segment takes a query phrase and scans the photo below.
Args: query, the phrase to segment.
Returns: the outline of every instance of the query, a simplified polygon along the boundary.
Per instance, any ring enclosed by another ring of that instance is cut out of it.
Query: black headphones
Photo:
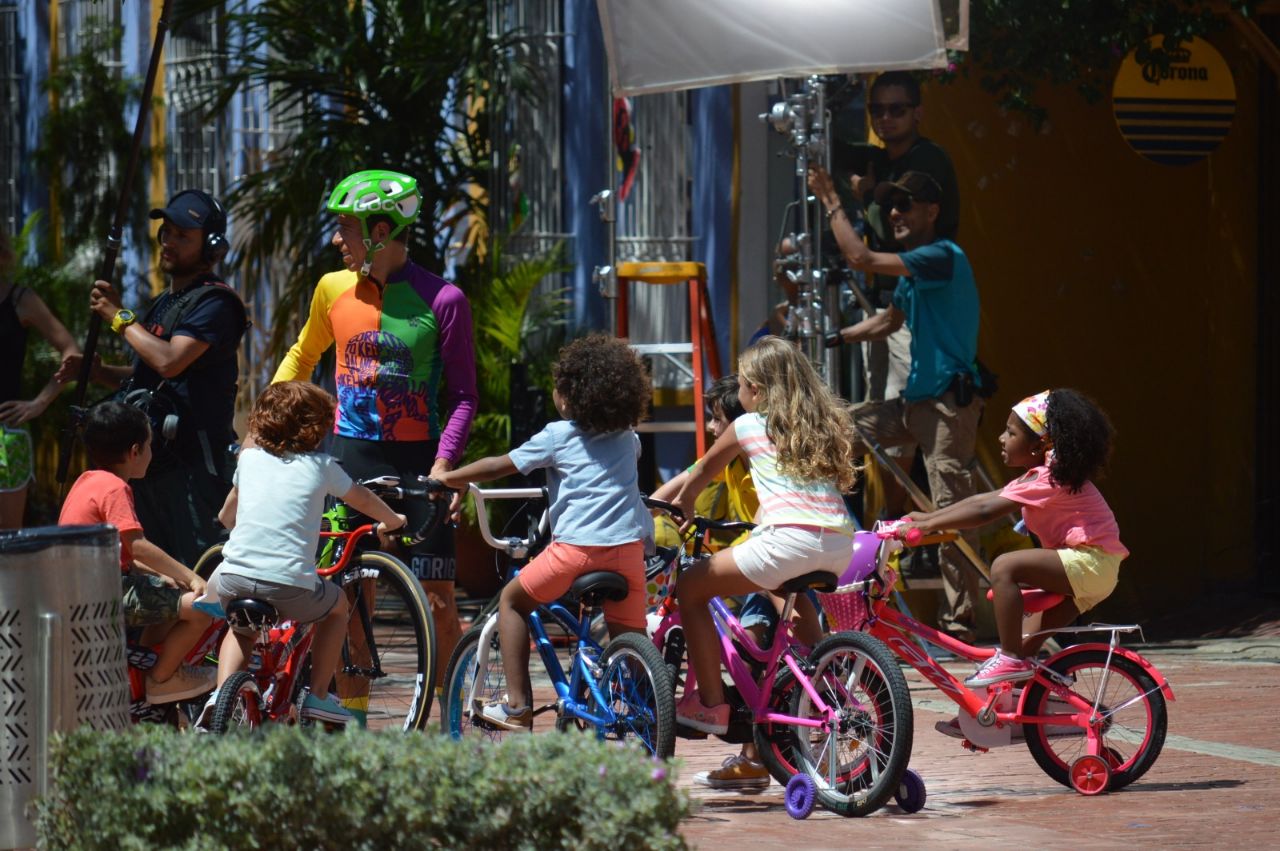
[[[205,234],[202,250],[202,259],[211,266],[221,262],[230,250],[230,244],[225,234],[228,223],[228,218],[225,210],[222,206],[213,196],[206,193],[200,192],[210,203],[213,211],[209,217],[203,229]]]

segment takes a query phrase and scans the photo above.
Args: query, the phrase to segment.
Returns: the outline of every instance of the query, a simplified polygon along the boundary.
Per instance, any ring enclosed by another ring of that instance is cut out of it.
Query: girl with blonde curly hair
[[[692,516],[696,494],[737,455],[746,456],[761,504],[756,527],[750,538],[685,571],[679,578],[678,596],[687,645],[698,688],[686,693],[676,708],[679,723],[715,735],[726,733],[729,715],[721,680],[719,643],[708,605],[711,598],[775,589],[791,578],[822,569],[838,574],[848,565],[854,528],[840,492],[851,488],[856,474],[852,420],[848,406],[832,393],[797,347],[777,337],[767,336],[745,351],[739,362],[739,400],[747,413],[736,419],[695,467],[674,501],[687,516]],[[801,639],[812,641],[817,633],[816,616],[797,626]]]

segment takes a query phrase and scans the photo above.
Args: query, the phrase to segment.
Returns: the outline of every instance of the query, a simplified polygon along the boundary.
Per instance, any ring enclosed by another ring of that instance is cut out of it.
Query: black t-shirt
[[[175,299],[180,299],[192,292],[192,287],[176,295],[169,291],[162,293],[149,308],[143,320],[144,327],[163,340],[184,336],[209,344],[209,348],[180,375],[168,381],[167,386],[181,402],[177,448],[184,460],[195,461],[200,457],[199,431],[205,431],[213,451],[221,450],[235,440],[233,424],[238,375],[237,350],[246,327],[244,307],[232,290],[205,295],[179,317],[174,328],[166,329],[160,324]],[[155,389],[165,379],[139,358],[135,357],[134,386]],[[202,281],[193,286],[219,286]]]
[[[929,175],[939,184],[943,196],[935,226],[936,235],[940,238],[955,240],[958,231],[960,195],[953,165],[945,150],[927,138],[920,137],[904,155],[892,161],[884,148],[873,147],[870,158],[877,183],[896,181],[909,171],[918,171]],[[874,198],[874,190],[870,190],[863,198],[868,220],[879,241],[879,250],[901,250],[892,240],[892,230]]]

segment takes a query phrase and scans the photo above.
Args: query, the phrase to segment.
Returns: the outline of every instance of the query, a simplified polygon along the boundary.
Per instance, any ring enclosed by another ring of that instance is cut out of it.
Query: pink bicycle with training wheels
[[[853,562],[834,593],[819,593],[825,611],[840,629],[856,629],[875,636],[959,706],[958,733],[965,747],[978,753],[1016,742],[1020,733],[1037,764],[1053,779],[1087,796],[1117,790],[1137,780],[1150,769],[1163,747],[1167,726],[1167,704],[1175,698],[1166,678],[1146,658],[1119,644],[1122,633],[1142,632],[1139,625],[1094,624],[1052,630],[1054,634],[1109,633],[1109,641],[1073,645],[1034,663],[1033,678],[1019,683],[1004,682],[970,689],[945,669],[917,641],[922,640],[978,664],[991,656],[996,649],[970,646],[915,620],[892,607],[890,599],[897,576],[889,557],[904,545],[896,522],[877,524],[876,531],[856,533]],[[1036,589],[1023,589],[1024,608],[1027,613],[1047,610],[1062,601],[1063,596]],[[952,535],[909,541],[913,545],[951,539]]]
[[[838,576],[830,572],[813,572],[790,580],[775,591],[786,599],[771,644],[763,647],[745,630],[724,601],[716,597],[709,603],[721,645],[721,657],[733,683],[724,690],[731,709],[728,730],[719,737],[730,743],[755,742],[769,774],[786,787],[787,812],[798,819],[809,815],[815,803],[847,817],[871,814],[896,795],[903,806],[903,782],[912,746],[913,718],[906,680],[892,654],[873,637],[856,631],[828,635],[811,650],[795,639],[790,618],[796,595],[810,589],[835,589]],[[692,669],[685,664],[685,643],[672,582],[667,597],[653,617],[650,631],[677,683],[683,673],[686,692],[695,686]],[[752,525],[692,518],[695,543],[710,529],[741,530]],[[645,504],[679,517],[676,506],[650,499]],[[676,725],[676,736],[701,739],[707,735]],[[677,560],[681,569],[695,558]]]

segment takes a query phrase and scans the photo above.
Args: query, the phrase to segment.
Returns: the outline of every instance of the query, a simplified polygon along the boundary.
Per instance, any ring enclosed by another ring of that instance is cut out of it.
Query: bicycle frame
[[[807,655],[807,648],[795,638],[790,620],[795,594],[788,596],[775,631],[774,641],[768,649],[761,648],[720,598],[713,598],[710,606],[720,642],[722,661],[747,708],[751,710],[754,723],[774,723],[825,729],[835,721],[835,711],[825,703],[797,661]],[[800,718],[771,710],[768,705],[782,662],[813,701],[814,708],[821,713],[822,718]],[[656,645],[663,648],[670,630],[681,625],[679,611],[672,609],[666,614],[653,636]],[[752,677],[750,669],[734,644],[735,639],[753,660],[765,665],[765,671],[758,682]],[[691,665],[687,671],[686,693],[697,685]]]

